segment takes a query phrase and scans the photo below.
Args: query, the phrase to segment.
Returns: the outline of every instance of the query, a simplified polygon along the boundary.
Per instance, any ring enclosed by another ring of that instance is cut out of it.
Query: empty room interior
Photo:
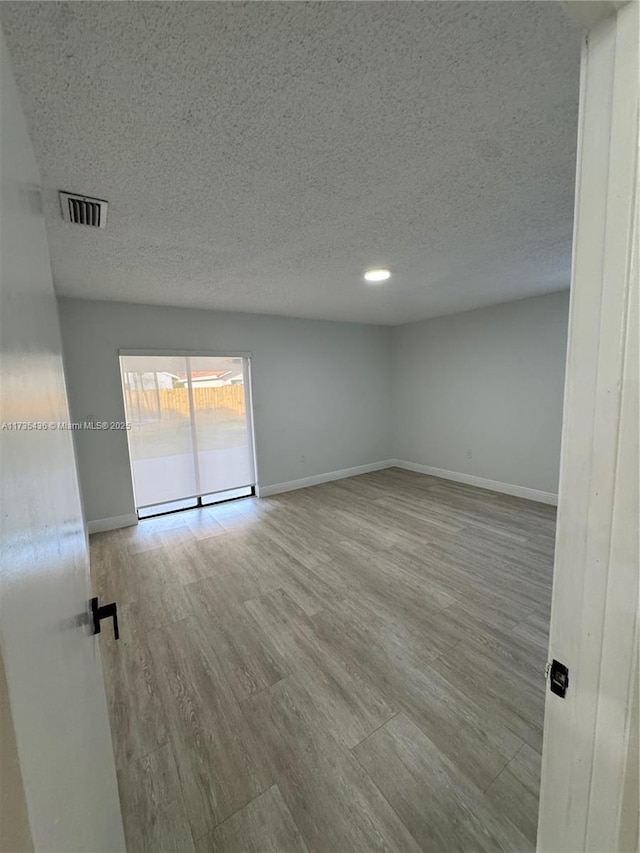
[[[8,566],[36,564],[18,554],[29,529],[57,569],[35,573],[32,618],[12,592],[2,610],[3,802],[8,803],[1,850],[97,850],[97,832],[110,850],[365,853],[372,852],[536,850],[545,707],[549,642],[570,302],[584,22],[560,2],[174,2],[54,2],[2,2],[3,255],[2,275],[16,284],[5,294],[3,336],[26,355],[2,371],[25,405],[2,414],[37,424],[3,460],[10,504],[21,507],[22,524],[7,541]],[[550,678],[560,697],[569,678],[562,666]],[[36,710],[45,704],[56,729],[46,732]],[[8,569],[8,589],[17,590],[19,570]],[[25,621],[40,623],[30,640]],[[2,440],[18,441],[15,424]]]

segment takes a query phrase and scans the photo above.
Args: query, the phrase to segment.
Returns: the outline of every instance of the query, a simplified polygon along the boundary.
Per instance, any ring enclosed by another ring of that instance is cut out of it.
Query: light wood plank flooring
[[[535,848],[555,511],[550,507],[394,468],[261,500],[251,499],[141,522],[137,527],[91,537],[91,567],[95,595],[119,605],[121,641],[116,642],[107,630],[100,638],[128,852],[167,850],[354,853],[374,851],[515,851]]]

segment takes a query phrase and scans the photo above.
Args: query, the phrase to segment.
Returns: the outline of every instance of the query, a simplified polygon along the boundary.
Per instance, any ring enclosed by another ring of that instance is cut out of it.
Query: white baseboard
[[[395,459],[390,461],[392,466],[428,475],[514,496],[552,505],[557,505],[559,495],[522,486],[521,486],[483,478],[468,474],[456,472],[402,460]]]
[[[258,497],[266,497],[290,491],[304,488],[324,483],[385,469],[391,467],[395,464],[395,460],[385,460],[383,461],[321,474],[286,482],[264,486],[256,486],[256,493]]]
[[[291,481],[265,486],[256,486],[257,497],[265,497],[389,468],[395,467],[506,494],[552,505],[557,505],[557,494],[550,493],[521,486],[501,482],[470,475],[397,459],[390,459],[355,467],[311,476]],[[132,514],[92,521],[87,524],[88,533],[92,534],[132,526],[138,523],[137,514]]]
[[[136,525],[138,524],[138,516],[134,513],[116,517],[95,520],[87,522],[87,529],[89,534],[108,531]]]

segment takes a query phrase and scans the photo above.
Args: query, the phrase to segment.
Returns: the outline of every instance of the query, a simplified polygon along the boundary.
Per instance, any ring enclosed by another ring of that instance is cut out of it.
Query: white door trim
[[[145,349],[118,348],[118,356],[157,356],[200,357],[218,357],[241,358],[251,358],[251,352],[247,351],[217,350],[193,350],[157,349],[159,348]]]
[[[549,659],[555,658],[569,666],[569,689],[564,699],[548,692],[546,703],[538,845],[540,851],[618,851],[625,821],[636,817],[621,807],[628,770],[631,702],[638,620],[638,360],[637,258],[634,254],[634,206],[637,202],[638,116],[638,4],[630,2],[589,31],[582,53],[573,263],[555,565]]]

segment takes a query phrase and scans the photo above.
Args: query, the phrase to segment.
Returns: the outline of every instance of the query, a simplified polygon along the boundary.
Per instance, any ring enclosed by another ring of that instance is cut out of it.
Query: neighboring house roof
[[[192,376],[192,380],[201,381],[208,379],[214,380],[223,378],[233,371],[227,370],[220,370],[218,371],[192,371],[191,376]],[[187,377],[187,373],[179,373],[177,378],[186,381]]]

